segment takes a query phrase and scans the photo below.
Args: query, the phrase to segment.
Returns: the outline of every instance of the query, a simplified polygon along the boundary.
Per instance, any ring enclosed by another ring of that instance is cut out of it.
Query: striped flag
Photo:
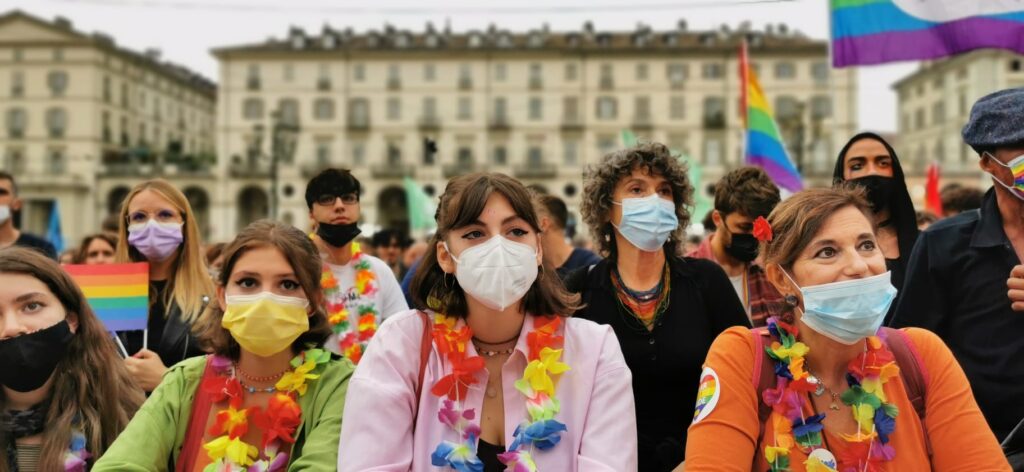
[[[981,48],[998,48],[1024,53],[1024,42],[1020,39],[1024,33],[1024,2],[1011,0],[831,0],[832,45],[833,63],[835,67],[863,64],[875,64],[898,61],[933,59]]]
[[[745,162],[762,168],[780,188],[796,193],[803,188],[801,175],[789,157],[782,140],[770,106],[757,79],[756,74],[749,66],[746,43],[742,42],[740,56],[741,94],[741,111],[746,129]]]
[[[81,289],[92,309],[110,332],[147,329],[149,276],[148,263],[140,263],[91,265],[63,265],[64,269],[75,281]]]

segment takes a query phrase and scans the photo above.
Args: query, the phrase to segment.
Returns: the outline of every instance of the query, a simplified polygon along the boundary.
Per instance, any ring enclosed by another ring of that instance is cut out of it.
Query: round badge
[[[837,468],[837,462],[835,456],[829,451],[823,448],[819,448],[811,452],[808,456],[809,459],[816,459],[824,465],[834,469]]]
[[[696,423],[707,417],[716,407],[721,394],[721,385],[717,374],[711,367],[705,367],[700,376],[700,380],[693,419],[693,423]]]

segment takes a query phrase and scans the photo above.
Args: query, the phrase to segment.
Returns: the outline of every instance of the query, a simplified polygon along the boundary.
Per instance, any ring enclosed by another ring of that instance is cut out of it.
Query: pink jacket
[[[456,433],[437,420],[443,398],[431,395],[430,388],[440,378],[451,371],[434,348],[427,363],[421,396],[416,399],[415,390],[418,374],[423,324],[415,310],[397,314],[386,320],[373,338],[348,386],[339,447],[338,471],[436,471],[430,460],[431,453],[442,440],[459,441]],[[571,367],[558,380],[556,394],[562,405],[556,418],[569,429],[553,449],[532,452],[539,472],[602,471],[628,472],[637,470],[637,435],[631,375],[612,329],[586,320],[569,318],[565,320],[562,361]],[[513,443],[513,431],[526,417],[525,400],[512,384],[522,376],[527,363],[527,335],[533,328],[532,315],[527,317],[516,348],[502,369],[505,409],[505,445]],[[481,413],[488,375],[485,369],[477,373],[478,383],[469,389],[465,406]],[[467,344],[470,356],[477,355],[471,342]]]

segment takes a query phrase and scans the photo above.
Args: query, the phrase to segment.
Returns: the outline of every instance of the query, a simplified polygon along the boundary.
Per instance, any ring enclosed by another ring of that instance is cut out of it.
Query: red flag
[[[747,46],[747,42],[744,38],[741,43],[738,66],[741,83],[741,93],[739,107],[739,112],[745,126],[747,122],[748,108],[748,98],[747,94],[749,75],[749,62]]]
[[[940,171],[938,162],[934,162],[927,167],[926,196],[925,209],[939,217],[943,216],[943,209],[939,189]]]

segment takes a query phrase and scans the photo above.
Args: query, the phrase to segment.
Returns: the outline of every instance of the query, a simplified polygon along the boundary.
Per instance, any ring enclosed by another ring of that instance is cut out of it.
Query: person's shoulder
[[[708,259],[688,257],[686,256],[675,256],[670,259],[673,269],[682,274],[700,278],[705,278],[712,277],[724,280],[728,278],[723,269],[715,261]]]
[[[43,238],[33,234],[25,232],[21,232],[16,242],[17,245],[31,247],[40,248],[53,251],[54,247],[52,244]]]
[[[600,324],[588,319],[573,317],[564,318],[566,334],[578,338],[592,341],[608,335],[614,335],[612,328],[608,325]]]
[[[575,258],[579,265],[587,265],[587,266],[595,264],[603,260],[599,255],[589,250],[582,248],[574,248],[571,258]]]
[[[957,215],[937,221],[921,233],[926,236],[942,238],[951,233],[960,232],[966,230],[972,230],[977,224],[980,219],[980,210],[976,209],[957,214]]]
[[[420,310],[414,309],[410,309],[395,313],[384,320],[381,324],[378,333],[394,330],[400,331],[409,335],[417,335],[417,333],[421,333],[424,327]],[[434,315],[433,313],[427,312],[427,318],[430,322]]]
[[[761,332],[756,332],[744,326],[733,326],[720,333],[713,342],[711,350],[730,353],[739,351],[741,352],[745,349],[753,352],[754,336],[761,336]],[[765,336],[766,340],[771,338]]]
[[[171,366],[164,375],[162,382],[174,382],[186,384],[193,382],[198,382],[203,375],[210,355],[199,356],[187,358]]]
[[[936,348],[940,348],[945,346],[944,341],[936,334],[926,329],[913,327],[899,328],[915,350],[920,351],[930,351]]]
[[[352,375],[355,370],[355,366],[348,358],[332,354],[331,358],[324,366],[320,374],[322,379],[333,380],[337,383],[345,382]]]

